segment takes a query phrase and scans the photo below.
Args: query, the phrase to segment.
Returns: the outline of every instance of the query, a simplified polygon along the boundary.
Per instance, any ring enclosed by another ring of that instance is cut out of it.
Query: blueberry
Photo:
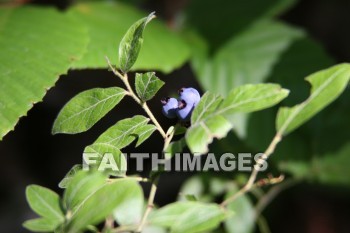
[[[178,102],[175,98],[171,98],[167,97],[163,99],[162,98],[161,102],[163,106],[162,109],[163,114],[167,117],[170,118],[175,118],[176,116],[176,111],[178,107]]]
[[[198,91],[194,88],[188,87],[190,88],[182,88],[179,90],[179,94],[180,100],[184,100],[185,101],[187,105],[196,106],[200,100],[200,95]]]
[[[193,102],[192,104],[186,104],[188,103],[184,100],[181,100],[181,98],[178,102],[178,108],[176,112],[176,113],[178,117],[181,121],[189,121],[193,110],[195,106],[194,106]]]

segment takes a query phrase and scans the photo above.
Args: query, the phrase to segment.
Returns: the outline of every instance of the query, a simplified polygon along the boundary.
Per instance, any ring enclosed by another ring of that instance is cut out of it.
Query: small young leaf
[[[88,195],[75,210],[72,214],[70,220],[67,224],[64,232],[70,233],[74,233],[79,232],[86,228],[89,225],[93,225],[98,223],[104,219],[108,216],[113,213],[113,210],[118,210],[121,205],[122,207],[124,203],[134,197],[133,193],[134,194],[140,189],[139,184],[132,180],[124,179],[126,180],[120,179],[107,184],[103,186]]]
[[[209,204],[197,202],[177,202],[168,205],[160,209],[153,212],[150,216],[149,220],[152,225],[162,226],[170,228],[172,233],[193,233],[197,232],[210,231],[214,229],[227,217],[227,213],[216,204]]]
[[[52,232],[56,229],[58,225],[57,221],[52,220],[44,218],[36,218],[38,219],[34,219],[28,220],[23,223],[23,227],[24,227],[29,230],[35,232]]]
[[[181,153],[186,146],[186,141],[184,137],[176,141],[171,142],[168,146],[164,151],[165,153],[165,158],[169,158],[174,156],[177,153]]]
[[[128,30],[121,41],[119,47],[119,66],[121,70],[123,73],[127,73],[129,71],[136,61],[140,51],[143,41],[143,32],[147,24],[154,18],[155,18],[154,12],[151,13],[151,14],[133,24]]]
[[[138,95],[143,102],[147,101],[153,98],[158,91],[164,84],[164,82],[160,80],[160,79],[156,77],[154,72],[148,72],[146,73],[142,73],[144,74],[137,73],[135,79],[135,88]]]
[[[233,126],[229,119],[235,114],[241,112],[247,112],[245,113],[256,111],[270,107],[278,103],[288,95],[288,90],[282,89],[279,85],[273,84],[258,84],[254,85],[248,84],[236,88],[232,90],[226,99],[224,99],[220,96],[208,92],[202,96],[201,100],[194,110],[191,119],[192,126],[186,131],[186,142],[192,152],[202,154],[208,152],[208,146],[213,140],[213,138],[221,138],[225,137],[227,133]]]
[[[72,180],[72,176],[73,178],[75,174],[82,169],[82,165],[81,164],[77,164],[73,166],[68,172],[65,176],[60,182],[58,185],[60,188],[66,188],[71,180]]]
[[[64,193],[63,200],[64,205],[67,210],[75,210],[73,209],[82,205],[82,201],[86,199],[89,195],[100,188],[106,184],[106,178],[103,174],[99,172],[89,173],[86,171],[79,171],[72,179]]]
[[[350,76],[350,64],[340,64],[324,70],[315,73],[307,77],[306,79],[312,86],[311,93],[308,99],[304,101],[304,102],[293,107],[284,107],[280,108],[277,116],[276,123],[277,130],[280,134],[285,135],[291,132],[307,121],[337,98],[344,90],[349,82]]]
[[[31,208],[39,215],[47,219],[54,221],[58,223],[63,222],[64,218],[64,215],[62,210],[60,206],[60,198],[56,193],[49,189],[36,185],[29,185],[26,190],[26,194],[27,200]]]
[[[52,131],[53,134],[62,133],[73,134],[83,132],[88,130],[120,102],[127,92],[123,89],[118,87],[113,87],[109,88],[96,88],[85,91],[77,95],[66,104],[60,112],[57,118],[54,123]]]

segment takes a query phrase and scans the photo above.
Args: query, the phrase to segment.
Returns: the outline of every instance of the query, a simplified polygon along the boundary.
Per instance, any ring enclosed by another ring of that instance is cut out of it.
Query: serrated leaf
[[[75,174],[82,169],[82,165],[81,164],[77,164],[73,166],[68,172],[65,176],[60,182],[58,185],[60,188],[66,188],[71,180],[72,180],[72,176],[73,178]]]
[[[350,64],[340,64],[324,70],[315,73],[307,77],[306,79],[312,86],[311,93],[308,99],[302,103],[290,108],[288,107],[283,107],[279,110],[276,121],[276,126],[277,130],[281,135],[285,135],[291,132],[297,128],[316,114],[328,105],[338,97],[344,90],[348,84],[350,77]]]
[[[26,197],[29,204],[32,209],[39,215],[45,218],[56,222],[57,223],[63,222],[64,218],[64,215],[60,205],[60,198],[56,193],[49,189],[36,185],[29,185],[26,190]]]
[[[90,173],[86,171],[79,171],[72,179],[64,193],[63,198],[63,203],[67,211],[74,211],[75,208],[80,208],[81,205],[83,205],[83,201],[91,194],[106,184],[106,176],[99,172]]]
[[[29,230],[35,232],[53,232],[56,228],[58,225],[57,221],[49,220],[51,219],[41,218],[36,218],[38,219],[34,219],[28,220],[23,223],[23,227],[24,227]]]
[[[101,170],[109,175],[116,176],[125,176],[127,169],[127,161],[125,157],[120,150],[116,147],[110,144],[102,143],[95,143],[86,147],[84,151],[84,156],[90,156],[94,163],[88,166],[92,170]]]
[[[227,208],[233,212],[235,214],[226,219],[225,224],[224,223],[225,228],[228,233],[252,233],[255,225],[255,211],[254,207],[251,202],[246,195],[243,195],[227,206]],[[231,196],[236,192],[238,191],[238,187],[234,187],[231,192],[230,192],[226,195],[226,199],[227,198]]]
[[[139,136],[135,133],[140,133],[139,128],[146,125],[149,121],[149,119],[145,117],[140,115],[136,115],[136,116],[122,120],[121,119],[118,123],[111,127],[100,136],[94,143],[94,144],[98,144],[98,143],[110,145],[119,149],[121,149],[127,146]]]
[[[52,131],[53,134],[62,133],[73,134],[83,132],[88,130],[119,103],[127,92],[123,89],[118,87],[111,87],[109,88],[96,88],[84,91],[80,93],[71,99],[62,109],[56,119]]]
[[[150,216],[149,220],[152,225],[162,226],[169,227],[171,233],[193,233],[213,230],[227,217],[227,213],[216,204],[209,204],[197,202],[176,202],[154,211]]]
[[[151,124],[147,124],[149,121],[149,119],[143,116],[138,115],[131,118],[121,120],[111,127],[101,135],[99,137],[93,144],[85,148],[84,153],[94,153],[96,154],[95,158],[96,164],[91,167],[98,168],[100,165],[103,158],[109,153],[113,155],[113,158],[116,163],[118,170],[112,171],[108,171],[108,174],[116,176],[124,176],[126,172],[127,168],[127,162],[124,156],[120,150],[128,145],[137,139],[136,147],[138,146],[148,139],[155,130],[155,126]]]
[[[146,18],[141,19],[132,25],[125,34],[121,41],[119,45],[119,66],[121,70],[123,73],[127,73],[131,68],[133,66],[137,59],[143,43],[143,32],[147,24],[154,18],[155,18],[155,12],[150,13]]]
[[[164,82],[160,80],[160,79],[156,77],[154,72],[148,72],[146,73],[142,73],[144,74],[137,73],[135,79],[135,86],[136,92],[140,99],[145,102],[153,98],[158,91],[164,84]]]
[[[254,85],[248,84],[236,88],[232,90],[226,99],[222,99],[222,97],[208,92],[202,96],[201,100],[194,110],[191,119],[192,124],[186,133],[186,142],[192,152],[202,154],[208,152],[208,145],[212,142],[214,138],[224,138],[232,127],[234,127],[229,120],[233,115],[240,112],[244,112],[246,113],[261,110],[272,106],[278,103],[288,95],[288,91],[275,84],[258,84]]]
[[[108,215],[112,214],[114,210],[118,210],[120,206],[122,206],[124,202],[130,200],[130,193],[135,193],[135,189],[139,189],[140,188],[138,183],[134,181],[130,180],[123,180],[121,179],[106,184],[95,191],[88,196],[82,201],[82,205],[75,209],[71,216],[70,220],[66,226],[65,232],[70,233],[74,233],[79,232],[86,228],[88,225],[92,225],[96,224],[105,219]]]
[[[83,23],[88,27],[90,40],[87,50],[82,59],[78,61],[74,64],[74,68],[78,69],[93,68],[108,68],[107,63],[105,61],[105,56],[109,56],[113,65],[117,63],[117,57],[116,50],[123,36],[130,26],[148,13],[142,12],[135,8],[119,2],[113,1],[96,1],[94,2],[86,2],[77,4],[69,9],[68,14],[74,17]],[[182,41],[179,36],[167,28],[166,24],[158,19],[148,26],[144,33],[145,38],[147,38],[144,42],[138,58],[131,70],[159,70],[163,72],[168,73],[182,65],[189,58],[190,54],[187,44]]]
[[[28,110],[32,108],[34,104],[42,100],[47,90],[51,88],[55,83],[60,75],[66,73],[74,61],[79,59],[85,50],[88,40],[87,31],[83,24],[52,8],[25,6],[26,7],[8,8],[0,8],[0,44],[1,50],[0,63],[0,139],[15,127],[20,117],[25,116]]]

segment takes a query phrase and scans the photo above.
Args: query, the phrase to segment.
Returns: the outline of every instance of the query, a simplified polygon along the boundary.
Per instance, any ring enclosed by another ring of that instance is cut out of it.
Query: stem
[[[256,162],[253,169],[248,181],[245,186],[236,193],[231,196],[222,202],[220,206],[225,207],[230,203],[234,201],[239,197],[250,191],[253,187],[256,180],[257,176],[258,175],[260,166],[265,162],[274,151],[278,143],[281,141],[282,137],[280,132],[277,132],[277,133],[266,150],[263,154]],[[272,181],[274,182],[269,182],[271,183],[275,183],[278,181]]]
[[[155,180],[152,184],[152,185],[149,196],[146,210],[143,216],[140,224],[137,229],[137,232],[142,232],[142,230],[146,223],[147,218],[150,213],[154,207],[154,199],[156,194],[157,188],[157,186],[158,180]]]
[[[107,56],[106,58],[107,62],[110,68],[116,76],[118,76],[123,82],[127,89],[129,95],[142,107],[156,127],[164,139],[166,138],[166,134],[165,132],[149,108],[146,102],[144,102],[140,99],[138,97],[134,92],[130,85],[129,80],[128,82],[128,77],[126,73],[123,75],[114,68],[111,63]]]

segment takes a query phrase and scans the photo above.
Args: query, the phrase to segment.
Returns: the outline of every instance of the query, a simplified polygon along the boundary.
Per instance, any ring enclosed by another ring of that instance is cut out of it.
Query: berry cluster
[[[167,117],[169,118],[173,118],[177,117],[182,121],[189,121],[193,110],[200,100],[200,95],[198,91],[194,88],[188,87],[190,88],[181,88],[178,93],[179,93],[179,99],[172,98],[168,97],[161,100],[162,106],[163,104],[162,110],[163,114]]]

